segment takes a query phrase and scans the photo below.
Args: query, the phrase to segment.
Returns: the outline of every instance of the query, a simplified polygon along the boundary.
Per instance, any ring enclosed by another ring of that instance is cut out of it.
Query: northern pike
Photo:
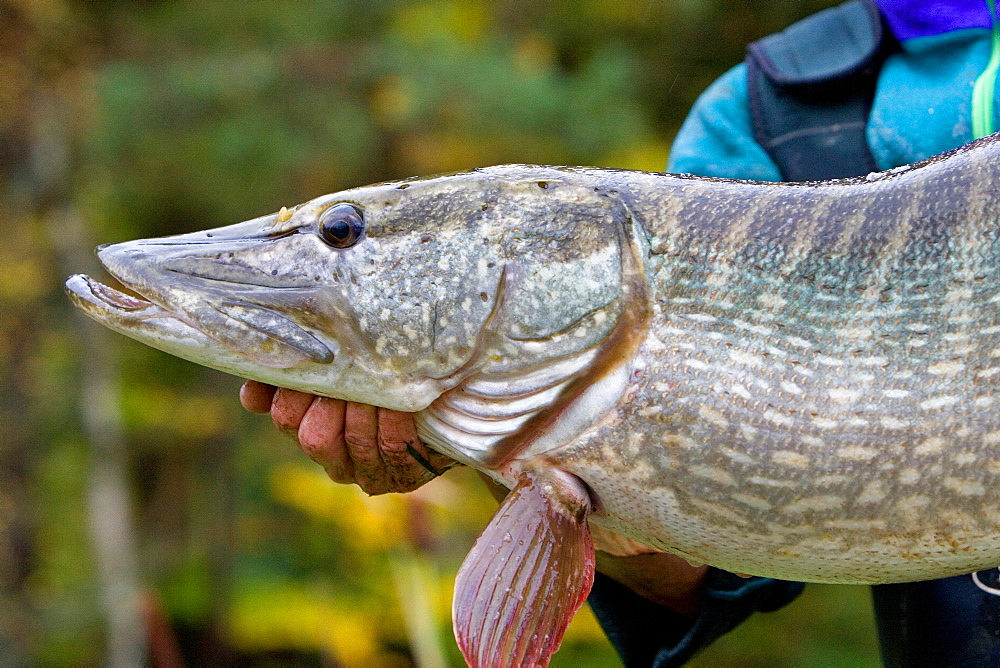
[[[323,196],[279,213],[208,231],[101,246],[100,262],[138,298],[77,274],[66,283],[74,303],[99,323],[176,356],[273,385],[415,413],[419,436],[430,447],[488,474],[512,490],[459,571],[453,615],[459,644],[471,665],[545,664],[589,589],[595,568],[589,522],[662,550],[735,572],[813,582],[889,584],[965,573],[1000,565],[1000,140],[995,135],[917,164],[859,178],[816,183],[774,184],[619,170],[511,165],[368,186]]]

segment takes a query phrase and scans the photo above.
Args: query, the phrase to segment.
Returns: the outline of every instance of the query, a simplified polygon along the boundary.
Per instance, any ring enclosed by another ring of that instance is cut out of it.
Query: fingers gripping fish
[[[593,582],[594,559],[590,522],[689,559],[738,572],[809,581],[861,583],[908,581],[968,572],[1000,564],[1000,469],[992,455],[1000,441],[1000,274],[1000,159],[1000,141],[991,137],[919,164],[863,178],[811,184],[765,184],[629,171],[511,165],[347,190],[244,223],[196,233],[103,246],[98,255],[111,274],[142,297],[127,295],[79,274],[66,282],[73,303],[102,324],[169,353],[221,370],[275,385],[414,413],[419,435],[432,448],[483,471],[512,490],[458,572],[454,608],[455,634],[470,665],[546,664]]]

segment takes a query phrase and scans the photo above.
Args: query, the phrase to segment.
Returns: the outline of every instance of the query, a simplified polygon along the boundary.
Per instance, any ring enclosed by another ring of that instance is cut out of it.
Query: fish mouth
[[[112,314],[127,315],[140,320],[156,317],[175,317],[172,313],[150,300],[115,289],[83,274],[75,274],[66,281],[66,288],[74,302],[87,313],[94,313],[96,309]]]
[[[181,357],[226,371],[235,372],[243,365],[225,358],[234,354],[247,361],[275,369],[288,368],[304,362],[330,364],[336,356],[330,347],[277,311],[238,300],[192,300],[193,305],[183,310],[171,308],[153,294],[147,295],[117,276],[125,288],[136,294],[130,294],[104,284],[84,274],[76,274],[67,279],[65,286],[71,301],[85,314],[103,325],[141,342]]]

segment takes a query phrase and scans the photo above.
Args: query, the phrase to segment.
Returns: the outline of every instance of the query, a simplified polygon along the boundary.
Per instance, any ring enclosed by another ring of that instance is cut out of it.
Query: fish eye
[[[319,234],[324,241],[333,248],[346,249],[356,244],[363,237],[365,226],[361,211],[353,205],[342,203],[330,207],[323,215],[319,223]]]

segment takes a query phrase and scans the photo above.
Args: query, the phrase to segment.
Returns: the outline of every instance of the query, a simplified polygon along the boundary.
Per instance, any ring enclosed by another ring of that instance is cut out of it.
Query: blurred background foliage
[[[673,134],[698,93],[742,56],[746,43],[832,3],[827,1],[673,0],[526,0],[197,2],[178,0],[0,0],[0,595],[0,665],[129,663],[363,666],[458,665],[448,614],[453,573],[496,505],[468,471],[456,470],[412,495],[366,499],[356,488],[333,485],[263,418],[246,414],[237,406],[237,380],[175,359],[91,327],[71,312],[61,290],[65,274],[96,270],[91,250],[95,243],[194,230],[254,217],[344,186],[512,161],[662,170]],[[792,607],[748,622],[695,661],[699,665],[862,665],[876,663],[876,647],[866,589],[813,586]],[[615,666],[618,660],[586,610],[576,620],[554,665]]]

